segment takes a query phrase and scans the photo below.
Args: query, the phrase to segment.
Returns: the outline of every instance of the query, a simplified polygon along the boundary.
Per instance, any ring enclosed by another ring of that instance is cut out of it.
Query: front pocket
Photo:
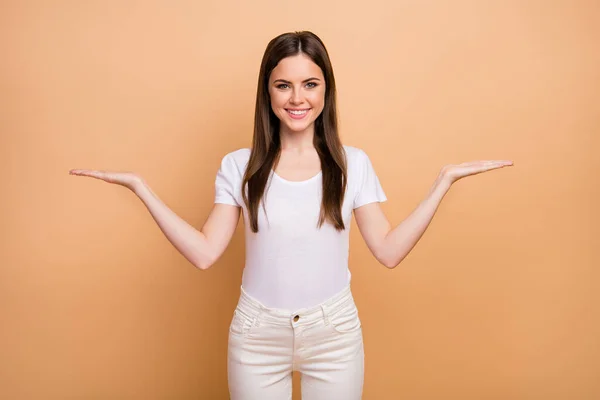
[[[361,328],[361,323],[356,306],[353,303],[351,306],[342,308],[342,309],[334,313],[330,317],[330,321],[331,325],[336,332],[341,333],[348,333],[356,331]]]
[[[230,333],[235,335],[246,336],[250,331],[254,323],[254,318],[251,318],[242,313],[237,309],[234,312],[232,320],[230,326]]]

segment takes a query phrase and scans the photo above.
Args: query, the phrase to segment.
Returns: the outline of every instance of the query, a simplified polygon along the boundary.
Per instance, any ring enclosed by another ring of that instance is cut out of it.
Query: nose
[[[301,104],[302,102],[302,95],[300,90],[299,89],[295,89],[291,91],[290,103],[295,104]]]

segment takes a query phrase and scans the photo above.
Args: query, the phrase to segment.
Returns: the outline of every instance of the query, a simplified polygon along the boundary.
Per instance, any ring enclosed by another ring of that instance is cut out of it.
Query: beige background
[[[168,243],[142,204],[130,191],[98,181],[67,175],[71,167],[137,171],[173,210],[199,229],[213,204],[215,174],[222,155],[250,144],[257,73],[266,42],[281,32],[309,29],[321,36],[329,49],[339,87],[342,142],[362,148],[370,155],[389,199],[382,207],[395,226],[422,200],[443,164],[482,159],[512,159],[516,166],[460,180],[446,196],[429,230],[403,264],[391,271],[374,261],[353,223],[351,241],[353,288],[363,322],[366,353],[365,399],[583,400],[600,398],[600,285],[598,241],[600,82],[600,4],[595,1],[289,1],[231,2],[41,1],[3,1],[0,5],[0,226],[0,399],[227,399],[226,352],[228,326],[239,292],[244,257],[242,221],[226,254],[207,272],[196,270]]]

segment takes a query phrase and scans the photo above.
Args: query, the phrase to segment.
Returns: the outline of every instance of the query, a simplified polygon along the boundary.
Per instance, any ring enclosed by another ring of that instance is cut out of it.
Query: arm
[[[427,196],[406,219],[393,229],[392,228],[379,203],[371,203],[355,209],[355,217],[360,231],[371,252],[379,262],[389,268],[394,268],[405,258],[414,247],[422,236],[432,220],[442,199],[451,186],[438,178]]]
[[[123,172],[111,172],[91,170],[71,170],[69,174],[91,177],[128,188],[140,198],[165,236],[185,258],[198,268],[203,270],[207,269],[218,260],[228,245],[238,224],[240,212],[240,207],[223,204],[215,204],[201,230],[197,230],[177,215],[160,200],[140,177],[133,173]]]
[[[223,204],[215,204],[201,230],[197,230],[177,215],[160,200],[145,183],[140,183],[133,191],[143,202],[165,236],[182,255],[196,267],[203,270],[207,269],[218,260],[228,245],[238,224],[240,212],[240,207]]]
[[[379,262],[389,268],[394,268],[408,255],[423,235],[433,218],[443,198],[454,182],[466,176],[472,175],[513,164],[509,161],[481,161],[447,166],[443,168],[426,197],[406,219],[393,229],[378,203],[371,203],[355,209],[355,217],[360,231],[369,249]]]

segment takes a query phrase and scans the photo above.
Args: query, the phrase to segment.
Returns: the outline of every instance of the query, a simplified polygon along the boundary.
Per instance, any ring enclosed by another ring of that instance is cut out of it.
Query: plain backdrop
[[[367,151],[389,199],[382,207],[394,227],[421,202],[444,164],[486,159],[511,159],[515,166],[462,179],[449,191],[427,232],[412,253],[393,271],[376,263],[352,222],[350,262],[353,290],[363,325],[366,355],[364,400],[590,400],[600,398],[600,265],[599,242],[600,2],[580,1],[332,1],[77,1],[3,0],[0,11],[0,399],[227,399],[226,358],[228,328],[239,293],[244,259],[243,220],[224,256],[208,271],[197,270],[170,245],[136,195],[121,187],[67,174],[73,168],[137,171],[168,206],[199,230],[213,205],[215,177],[221,158],[230,151],[250,146],[258,69],[267,42],[284,31],[311,30],[324,40],[331,56],[338,85],[341,141]],[[294,399],[300,399],[297,375]]]

